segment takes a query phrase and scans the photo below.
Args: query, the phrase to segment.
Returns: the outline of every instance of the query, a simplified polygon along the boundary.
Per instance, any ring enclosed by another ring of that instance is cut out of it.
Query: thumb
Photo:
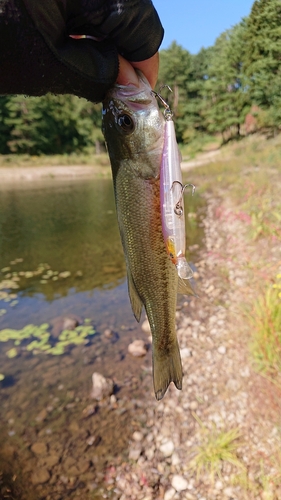
[[[139,82],[138,77],[132,65],[126,59],[119,55],[118,54],[119,64],[119,71],[116,83],[120,85],[133,85],[137,87],[139,86]]]

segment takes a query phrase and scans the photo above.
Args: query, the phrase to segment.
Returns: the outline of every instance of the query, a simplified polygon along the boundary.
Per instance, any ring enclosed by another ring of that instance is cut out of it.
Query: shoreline
[[[77,165],[51,165],[47,166],[42,166],[0,167],[0,187],[20,183],[32,183],[36,181],[57,179],[64,180],[72,180],[87,178],[91,178],[97,176],[107,177],[111,175],[110,167],[105,166]]]

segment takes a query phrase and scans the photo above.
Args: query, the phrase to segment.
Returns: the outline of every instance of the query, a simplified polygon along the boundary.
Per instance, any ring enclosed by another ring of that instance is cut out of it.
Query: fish
[[[158,106],[157,100],[148,82],[142,73],[138,71],[139,87],[116,85],[111,88],[103,101],[102,120],[102,128],[111,164],[118,224],[126,263],[129,298],[135,318],[139,323],[144,306],[150,326],[152,335],[152,359],[154,392],[157,400],[162,399],[172,381],[177,389],[181,390],[183,373],[178,342],[176,334],[175,318],[177,298],[177,293],[193,294],[193,290],[186,280],[180,279],[176,267],[167,253],[162,227],[160,192],[160,172],[164,145],[165,119]]]

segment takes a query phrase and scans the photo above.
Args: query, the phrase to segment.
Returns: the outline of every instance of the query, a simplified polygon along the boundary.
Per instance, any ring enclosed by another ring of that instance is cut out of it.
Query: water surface
[[[28,324],[52,323],[58,317],[74,316],[82,324],[86,317],[97,333],[89,339],[89,344],[72,347],[62,356],[32,353],[19,348],[16,358],[8,358],[6,354],[13,345],[13,341],[0,343],[0,372],[6,376],[0,384],[0,417],[3,442],[21,449],[20,459],[27,474],[36,466],[31,450],[32,443],[42,440],[48,444],[48,449],[60,456],[59,463],[50,471],[53,478],[65,474],[64,461],[66,456],[79,457],[81,453],[81,441],[93,433],[99,437],[97,445],[89,460],[91,464],[88,474],[92,473],[98,485],[102,480],[104,467],[114,458],[123,455],[131,430],[131,410],[135,416],[142,409],[132,401],[153,401],[151,369],[151,352],[143,359],[133,359],[128,355],[127,345],[136,338],[148,339],[134,318],[128,300],[124,259],[117,224],[111,179],[96,179],[61,182],[54,179],[21,187],[0,189],[0,270],[0,281],[4,279],[15,280],[17,288],[11,292],[18,296],[12,301],[0,300],[0,330],[7,328],[21,329]],[[95,370],[114,379],[116,394],[121,404],[115,408],[101,406],[95,415],[81,424],[82,412],[90,404],[91,376]],[[190,197],[185,201],[191,216],[187,218],[188,247],[199,243],[202,236],[199,213],[202,207],[200,197]],[[54,487],[47,484],[41,490],[54,492]],[[61,497],[69,498],[66,487]],[[113,332],[111,336],[104,336],[105,330]],[[197,254],[190,254],[189,259],[194,260]]]

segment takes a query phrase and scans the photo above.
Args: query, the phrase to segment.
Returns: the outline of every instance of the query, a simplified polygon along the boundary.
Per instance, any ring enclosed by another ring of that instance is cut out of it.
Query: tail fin
[[[153,377],[155,396],[157,400],[161,400],[165,394],[168,387],[171,382],[174,382],[175,386],[180,390],[182,389],[182,367],[178,343],[177,340],[173,347],[165,354],[157,352],[157,347],[153,352]]]

